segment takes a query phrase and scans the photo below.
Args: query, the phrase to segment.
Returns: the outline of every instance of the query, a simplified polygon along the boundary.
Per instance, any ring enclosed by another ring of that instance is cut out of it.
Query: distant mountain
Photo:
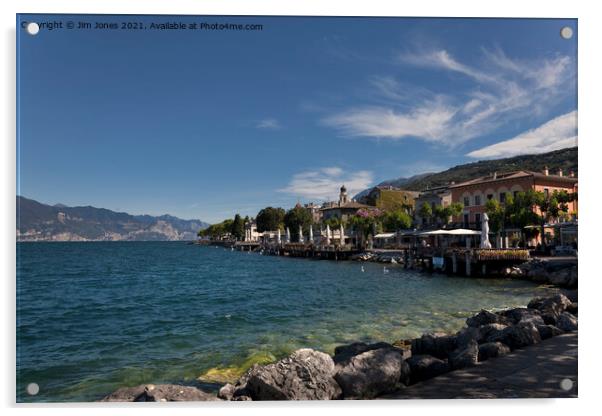
[[[205,228],[210,224],[197,220],[185,220],[168,215],[159,216],[141,215],[134,216],[126,213],[116,212],[106,209],[89,206],[77,207],[69,207],[62,204],[48,205],[17,195],[17,241],[170,241],[191,240],[195,239],[199,230]]]
[[[572,147],[541,154],[529,155],[524,155],[501,159],[480,161],[456,166],[442,172],[417,175],[409,178],[401,178],[385,181],[378,185],[399,187],[407,190],[420,191],[429,188],[446,185],[452,182],[458,183],[494,173],[502,173],[520,170],[525,170],[541,172],[547,166],[551,173],[556,173],[560,167],[567,175],[571,170],[578,174],[578,147]],[[371,188],[361,192],[355,197],[356,199],[363,194],[368,192]]]

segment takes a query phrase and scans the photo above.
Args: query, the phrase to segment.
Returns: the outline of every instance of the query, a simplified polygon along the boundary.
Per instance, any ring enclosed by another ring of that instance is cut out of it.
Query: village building
[[[386,211],[391,211],[401,209],[412,215],[415,207],[415,199],[419,196],[419,192],[405,190],[391,186],[377,186],[373,188],[365,195],[360,198],[360,202],[377,208]]]
[[[503,205],[509,195],[515,196],[520,192],[525,192],[531,189],[549,195],[556,191],[566,191],[570,193],[577,193],[578,180],[572,172],[567,176],[560,170],[555,174],[551,174],[546,167],[543,172],[517,171],[501,174],[494,173],[488,176],[478,178],[449,186],[453,203],[461,203],[464,207],[461,218],[454,218],[454,222],[459,223],[465,228],[479,229],[487,200],[496,199]],[[568,204],[568,213],[576,217],[577,211],[577,200]]]
[[[432,211],[434,212],[437,206],[446,207],[452,204],[452,194],[448,185],[442,186],[424,190],[415,199],[415,220],[417,224],[423,227],[429,225],[433,222],[433,218],[424,218],[420,216],[420,208],[425,204],[430,205]],[[454,185],[453,181],[450,185]]]
[[[367,205],[349,199],[347,195],[347,188],[343,185],[340,189],[339,200],[336,202],[325,203],[320,210],[322,219],[327,220],[331,218],[338,218],[345,221],[357,213],[361,209],[370,209],[374,207]]]
[[[256,242],[260,240],[263,234],[257,231],[257,225],[255,221],[250,221],[245,223],[245,232],[244,241],[247,242]]]
[[[321,209],[322,207],[312,202],[304,205],[304,207],[310,214],[312,218],[313,223],[317,223],[316,224],[320,222],[322,218],[322,213]]]

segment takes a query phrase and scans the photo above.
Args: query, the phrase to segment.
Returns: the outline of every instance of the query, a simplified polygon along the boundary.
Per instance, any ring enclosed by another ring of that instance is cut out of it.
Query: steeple
[[[343,205],[347,203],[348,202],[347,191],[345,185],[342,185],[340,189],[339,201],[339,205]]]

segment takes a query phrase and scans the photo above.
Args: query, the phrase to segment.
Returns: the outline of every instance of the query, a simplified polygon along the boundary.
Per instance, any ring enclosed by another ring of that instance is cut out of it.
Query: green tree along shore
[[[485,207],[490,220],[489,222],[491,231],[499,235],[511,227],[520,230],[521,242],[538,234],[544,235],[544,226],[546,222],[568,219],[572,215],[578,214],[568,212],[568,203],[577,200],[577,194],[564,191],[555,191],[548,195],[539,191],[530,190],[526,192],[519,192],[516,196],[508,195],[504,205],[494,199],[487,200]],[[528,226],[537,226],[540,228],[524,228]],[[545,246],[545,238],[541,238]]]

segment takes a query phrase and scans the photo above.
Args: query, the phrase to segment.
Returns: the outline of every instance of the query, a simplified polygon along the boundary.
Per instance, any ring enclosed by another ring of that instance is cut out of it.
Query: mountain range
[[[18,195],[16,199],[17,209],[17,241],[180,241],[196,239],[199,230],[210,225],[200,220],[186,220],[168,215],[157,216],[145,215],[133,215],[90,206],[69,207],[62,204],[48,205]]]
[[[381,182],[376,186],[391,186],[413,191],[420,191],[430,188],[447,185],[453,182],[457,183],[492,174],[493,172],[502,173],[520,170],[524,170],[541,172],[546,166],[553,175],[561,168],[566,175],[572,170],[577,176],[578,168],[578,147],[572,147],[535,155],[522,155],[508,158],[480,161],[456,166],[441,172],[420,174],[406,178],[402,177]],[[358,200],[369,192],[372,187],[359,193],[354,197]]]

